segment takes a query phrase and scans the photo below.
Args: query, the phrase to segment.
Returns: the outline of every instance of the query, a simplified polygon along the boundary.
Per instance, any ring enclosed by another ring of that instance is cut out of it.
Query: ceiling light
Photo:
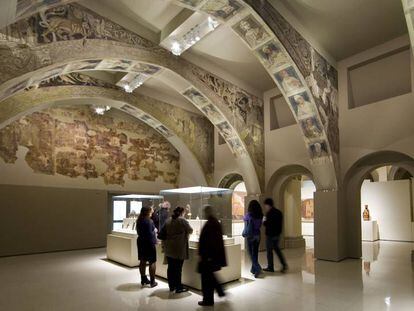
[[[105,115],[103,114],[111,109],[111,107],[109,106],[94,106],[93,108],[96,114],[101,115]]]
[[[174,41],[171,46],[171,51],[174,55],[178,56],[182,53],[182,49],[180,43],[176,41]]]
[[[186,50],[201,40],[201,39],[214,30],[220,25],[218,21],[210,17],[209,17],[199,24],[197,24],[184,34],[180,36],[175,36],[170,42],[169,46],[170,50],[174,55],[178,56],[182,54]]]
[[[149,77],[149,76],[142,73],[127,73],[116,85],[123,88],[126,92],[131,93],[137,88],[144,84],[144,83]]]

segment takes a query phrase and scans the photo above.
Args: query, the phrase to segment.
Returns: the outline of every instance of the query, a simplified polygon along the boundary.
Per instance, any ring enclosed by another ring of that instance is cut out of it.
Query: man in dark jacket
[[[274,207],[273,199],[267,198],[264,203],[266,211],[266,219],[264,222],[266,239],[266,243],[268,267],[262,270],[269,272],[274,272],[273,255],[273,250],[274,250],[279,259],[282,266],[281,272],[285,273],[288,267],[284,256],[282,252],[279,247],[280,236],[282,232],[283,222],[283,215],[281,211]]]
[[[198,269],[201,274],[203,300],[197,303],[202,306],[210,306],[214,305],[214,292],[215,288],[220,297],[225,296],[224,290],[219,282],[215,277],[214,273],[227,265],[221,225],[215,216],[214,209],[210,206],[206,206],[204,209],[204,216],[207,221],[201,231],[199,239],[199,252],[200,260]]]
[[[161,204],[161,206],[153,213],[152,218],[152,219],[158,232],[160,232],[161,231],[170,215],[169,211],[171,206],[170,202],[166,201]]]

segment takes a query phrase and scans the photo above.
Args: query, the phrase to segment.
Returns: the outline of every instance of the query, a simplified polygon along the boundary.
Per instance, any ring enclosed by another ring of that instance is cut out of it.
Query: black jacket
[[[283,215],[281,211],[273,207],[267,212],[266,217],[266,221],[264,221],[265,231],[266,236],[268,236],[273,237],[278,236],[282,233],[283,223]]]
[[[164,226],[166,222],[169,217],[169,213],[168,209],[162,208],[159,209],[153,213],[152,218],[153,221],[156,228],[157,228],[158,232],[160,232]]]
[[[202,229],[199,239],[199,253],[201,260],[199,267],[199,272],[203,272],[203,270],[208,269],[212,271],[218,271],[223,267],[227,265],[223,239],[222,234],[222,230],[221,225],[217,219],[213,217],[210,217]]]

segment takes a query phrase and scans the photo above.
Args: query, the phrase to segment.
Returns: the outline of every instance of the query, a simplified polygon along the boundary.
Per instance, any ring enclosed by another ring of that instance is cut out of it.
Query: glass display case
[[[218,218],[222,225],[225,240],[232,237],[232,196],[233,192],[231,189],[217,188],[197,186],[198,187],[193,187],[176,189],[164,190],[160,192],[160,196],[164,197],[164,201],[168,201],[171,205],[169,213],[171,214],[173,209],[178,206],[184,207],[186,211],[185,217],[189,222],[194,231],[189,241],[197,241],[202,227],[206,221],[203,216],[203,209],[206,205],[210,205],[215,208]]]
[[[143,206],[152,206],[154,210],[159,206],[163,199],[163,196],[158,195],[127,194],[129,195],[117,195],[112,197],[112,228],[113,232],[129,233],[134,234],[136,233],[136,220]]]

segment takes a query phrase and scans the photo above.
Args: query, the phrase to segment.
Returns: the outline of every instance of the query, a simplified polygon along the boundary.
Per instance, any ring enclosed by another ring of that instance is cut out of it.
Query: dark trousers
[[[279,246],[279,242],[280,238],[279,236],[267,236],[266,239],[266,246],[267,254],[268,266],[269,270],[274,268],[273,255],[273,250],[274,250],[279,259],[281,264],[283,268],[287,267],[287,264],[284,256]]]
[[[216,290],[219,296],[224,296],[224,292],[222,286],[217,279],[213,271],[209,269],[205,269],[207,270],[201,272],[201,281],[202,285],[203,301],[206,303],[214,303],[214,290]]]
[[[178,290],[183,288],[181,281],[182,271],[184,260],[167,257],[168,268],[167,269],[167,275],[168,283],[170,290]]]
[[[253,236],[255,237],[247,238],[247,241],[248,251],[251,259],[252,265],[250,272],[254,274],[257,274],[261,272],[261,267],[258,260],[259,247],[260,243],[260,236]]]

